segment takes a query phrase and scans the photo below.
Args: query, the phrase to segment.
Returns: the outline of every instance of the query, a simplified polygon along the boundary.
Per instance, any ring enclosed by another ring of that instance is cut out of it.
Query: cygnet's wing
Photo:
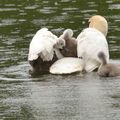
[[[97,30],[93,28],[88,28],[86,29],[78,35],[77,40],[77,55],[78,57],[82,57],[85,63],[85,68],[87,72],[90,72],[97,68],[101,64],[101,60],[98,57],[98,53],[102,51],[105,55],[108,62],[109,58],[109,55],[108,44],[106,39],[102,33]]]
[[[82,59],[70,57],[64,57],[64,58],[57,60],[50,68],[50,73],[55,74],[68,74],[82,71],[84,66]]]
[[[58,41],[58,37],[54,35],[54,34],[49,31],[48,30],[47,28],[43,28],[39,30],[35,35],[32,40],[30,44],[29,51],[28,59],[29,61],[36,60],[39,56],[44,60],[42,61],[47,61],[52,60],[53,56],[53,47]]]

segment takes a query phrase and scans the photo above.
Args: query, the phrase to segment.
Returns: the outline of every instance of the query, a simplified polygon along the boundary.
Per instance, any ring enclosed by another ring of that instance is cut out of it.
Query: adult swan
[[[92,16],[89,20],[89,28],[84,29],[78,36],[77,39],[77,54],[78,58],[67,58],[67,65],[66,62],[66,58],[63,58],[54,63],[50,68],[50,72],[54,74],[68,74],[84,70],[84,71],[89,72],[90,72],[96,69],[100,66],[102,62],[101,60],[98,56],[99,52],[103,52],[106,58],[107,63],[109,60],[109,55],[108,44],[106,38],[106,37],[108,30],[108,24],[105,18],[99,15],[94,15],[96,16]],[[70,69],[71,67],[71,71]],[[82,61],[79,61],[80,60]]]
[[[105,18],[99,15],[96,15],[92,17],[89,20],[90,24],[89,22],[89,28],[84,29],[78,36],[77,39],[77,56],[82,59],[83,59],[84,63],[84,70],[85,68],[86,72],[90,72],[94,70],[100,66],[101,64],[101,60],[98,56],[99,52],[103,52],[106,58],[107,62],[109,61],[109,55],[108,44],[106,38],[106,37],[108,30],[108,24]]]
[[[59,49],[62,49],[65,45],[65,40],[61,38],[59,38],[51,32],[46,28],[41,28],[43,29],[38,30],[36,34],[34,36],[30,44],[29,49],[28,60],[31,66],[32,66],[32,70],[30,70],[30,74],[40,74],[49,72],[49,67],[57,60],[63,57],[61,53],[60,55]]]

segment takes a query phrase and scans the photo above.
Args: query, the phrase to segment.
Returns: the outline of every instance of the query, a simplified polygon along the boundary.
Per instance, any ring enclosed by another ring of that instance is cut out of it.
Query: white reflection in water
[[[74,79],[76,78],[75,76],[71,79],[66,81],[67,78],[63,80],[62,79],[58,79],[61,81],[57,81],[55,79],[53,83],[49,82],[47,83],[43,82],[39,82],[32,84],[30,88],[31,90],[31,97],[29,102],[30,102],[32,109],[35,114],[37,118],[42,118],[51,120],[62,119],[76,119],[97,120],[105,119],[106,120],[114,117],[119,118],[117,117],[120,117],[116,110],[116,116],[114,116],[114,113],[112,113],[112,103],[115,103],[114,99],[110,98],[111,92],[112,94],[116,92],[115,88],[119,90],[120,91],[119,87],[120,83],[119,85],[116,84],[120,81],[117,80],[113,82],[111,80],[105,81],[101,81],[95,74],[90,75],[86,76],[86,79],[80,78]],[[92,76],[92,75],[96,76],[97,80],[93,77]],[[88,80],[87,76],[88,77],[90,78]]]

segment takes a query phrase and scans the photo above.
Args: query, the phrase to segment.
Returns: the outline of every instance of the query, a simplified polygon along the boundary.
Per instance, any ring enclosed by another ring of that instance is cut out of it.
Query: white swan
[[[53,62],[54,62],[58,59],[62,57],[64,57],[60,54],[59,49],[62,49],[65,45],[65,40],[61,38],[59,38],[51,32],[46,28],[43,28],[38,31],[37,32],[33,38],[30,44],[29,49],[28,60],[33,69],[33,72],[32,70],[31,74],[34,73],[38,73],[38,74],[49,71],[49,68]]]
[[[90,72],[94,70],[100,66],[101,62],[100,58],[98,57],[98,53],[101,51],[105,54],[107,62],[109,61],[109,55],[108,44],[106,38],[107,33],[108,29],[108,25],[106,19],[103,17],[99,15],[96,15],[92,17],[89,20],[90,24],[89,22],[89,28],[84,29],[78,36],[77,39],[77,53],[78,57],[83,59],[85,67],[83,68],[87,71],[85,72]]]
[[[66,74],[74,73],[76,70],[76,66],[80,66],[80,64],[82,65],[80,70],[79,71],[85,70],[86,72],[90,72],[99,67],[101,63],[101,61],[98,57],[98,53],[101,51],[103,51],[106,57],[107,63],[109,60],[109,55],[108,44],[106,38],[105,38],[107,34],[108,29],[108,25],[106,19],[103,17],[99,15],[95,15],[89,19],[89,28],[84,29],[78,36],[77,39],[77,55],[81,61],[80,63],[73,59],[74,58],[69,58],[67,62],[68,62],[68,64],[72,63],[71,66],[72,69],[70,70],[65,67],[67,67],[66,62],[66,58],[63,58],[58,61],[60,62],[56,62],[55,65],[53,64],[50,69],[50,72],[54,74],[59,74],[63,73],[64,75],[64,70],[66,70]],[[61,68],[62,66],[62,70]]]

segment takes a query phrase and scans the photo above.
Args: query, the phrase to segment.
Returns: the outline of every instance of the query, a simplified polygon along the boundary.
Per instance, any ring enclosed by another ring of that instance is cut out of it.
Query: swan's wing
[[[28,59],[29,61],[36,60],[39,56],[45,61],[47,61],[52,60],[53,56],[53,47],[58,41],[58,37],[53,34],[49,31],[48,30],[47,28],[43,28],[39,30],[35,35],[32,40],[30,44],[29,51]]]
[[[77,53],[78,57],[82,57],[84,60],[86,65],[85,70],[89,72],[92,71],[100,65],[101,63],[100,59],[98,57],[98,53],[102,51],[106,56],[108,62],[109,58],[109,55],[108,44],[106,39],[102,33],[95,29],[91,28],[88,28],[86,29],[78,35],[77,40]]]
[[[82,71],[84,66],[83,63],[82,59],[70,57],[64,57],[64,58],[57,60],[50,68],[50,73],[55,74],[68,74]]]

